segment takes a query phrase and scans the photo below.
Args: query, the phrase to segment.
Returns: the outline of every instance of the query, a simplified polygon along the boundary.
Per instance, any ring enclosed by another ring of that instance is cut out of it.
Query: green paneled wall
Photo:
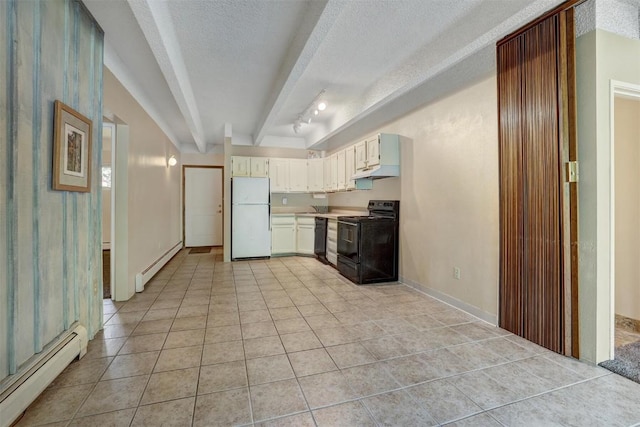
[[[0,389],[3,380],[19,371],[32,357],[43,350],[74,322],[79,320],[92,338],[102,325],[101,281],[101,200],[100,177],[101,151],[103,32],[81,3],[74,0],[1,0],[0,5],[0,88]],[[52,191],[52,162],[54,102],[57,98],[93,121],[91,193]]]

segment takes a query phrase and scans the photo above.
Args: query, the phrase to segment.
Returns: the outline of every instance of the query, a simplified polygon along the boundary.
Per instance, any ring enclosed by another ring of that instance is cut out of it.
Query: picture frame
[[[92,121],[57,99],[55,102],[54,121],[53,173],[53,179],[52,186],[54,190],[82,192],[90,192],[91,179]]]

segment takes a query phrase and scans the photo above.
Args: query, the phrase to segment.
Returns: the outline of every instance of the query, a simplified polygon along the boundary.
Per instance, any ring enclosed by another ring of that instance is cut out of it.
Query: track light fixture
[[[326,102],[320,100],[325,92],[325,88],[319,92],[307,106],[303,111],[298,114],[296,119],[293,124],[293,129],[295,133],[299,133],[301,129],[302,124],[310,124],[312,120],[312,116],[317,116],[320,112],[325,110],[327,106]]]

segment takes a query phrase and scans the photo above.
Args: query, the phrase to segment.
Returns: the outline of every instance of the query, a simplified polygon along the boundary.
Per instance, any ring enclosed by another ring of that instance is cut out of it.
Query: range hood
[[[399,165],[378,165],[369,169],[360,171],[353,175],[352,179],[356,180],[363,179],[378,179],[392,177],[396,177],[400,175],[400,169]]]

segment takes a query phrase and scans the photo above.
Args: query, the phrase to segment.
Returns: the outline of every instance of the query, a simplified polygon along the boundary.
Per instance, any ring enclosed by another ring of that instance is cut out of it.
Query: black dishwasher
[[[324,217],[317,217],[316,215],[315,220],[314,250],[315,257],[320,261],[324,263],[328,263],[326,256],[326,249],[327,229],[328,219]]]

